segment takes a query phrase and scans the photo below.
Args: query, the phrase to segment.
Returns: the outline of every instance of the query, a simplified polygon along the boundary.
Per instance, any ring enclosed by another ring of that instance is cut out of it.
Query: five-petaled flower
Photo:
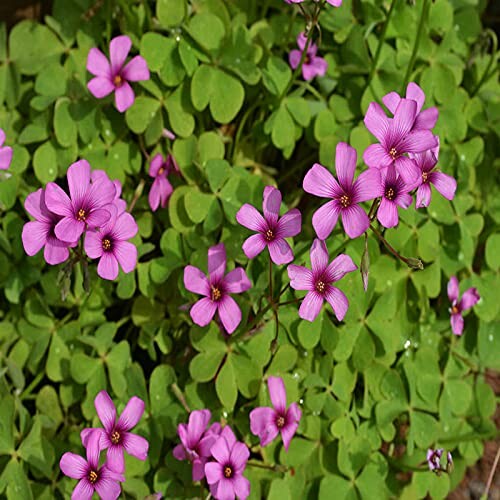
[[[357,155],[356,150],[345,143],[341,142],[337,146],[336,151],[335,166],[338,182],[327,169],[319,164],[314,164],[312,168],[307,172],[303,182],[303,187],[306,192],[319,197],[332,198],[329,202],[318,209],[313,215],[312,222],[318,238],[325,240],[331,233],[337,222],[340,214],[345,231],[350,238],[356,238],[365,232],[369,226],[370,222],[367,214],[358,204],[372,199],[381,195],[381,184],[380,173],[378,169],[369,169],[361,173],[354,183],[354,177]]]
[[[301,212],[297,209],[291,209],[280,218],[279,213],[282,200],[281,192],[272,186],[266,186],[263,195],[263,208],[264,218],[256,208],[249,204],[244,204],[236,214],[236,221],[243,226],[258,233],[247,238],[243,245],[243,250],[248,259],[252,259],[263,251],[267,245],[271,259],[276,265],[286,264],[292,261],[294,256],[291,248],[284,238],[296,236],[301,231]]]
[[[212,456],[210,450],[212,446],[218,438],[220,433],[220,423],[215,423],[207,429],[211,416],[211,412],[207,409],[192,411],[189,416],[188,424],[182,423],[178,425],[178,435],[181,441],[173,450],[174,457],[178,460],[189,460],[192,464],[192,481],[201,481],[205,476],[205,465],[210,457]]]
[[[108,208],[112,216],[107,223],[97,231],[87,231],[85,236],[84,247],[85,251],[90,258],[94,259],[99,258],[99,262],[97,270],[99,276],[104,279],[111,280],[116,279],[119,273],[119,264],[125,273],[133,271],[137,263],[137,249],[135,245],[127,241],[138,233],[138,227],[132,215],[126,211],[119,214],[115,206],[111,204]]]
[[[132,45],[131,39],[127,35],[122,35],[112,39],[110,43],[110,63],[106,57],[99,49],[95,48],[90,49],[87,60],[87,71],[96,76],[86,84],[90,92],[97,98],[102,98],[114,91],[116,108],[121,112],[125,111],[133,104],[135,97],[133,90],[128,82],[149,80],[150,76],[146,61],[143,57],[138,55],[133,58],[125,65],[124,64]]]
[[[412,204],[412,197],[408,193],[412,190],[412,186],[408,186],[397,173],[393,163],[387,167],[381,169],[382,197],[377,213],[377,218],[382,225],[387,228],[395,227],[399,223],[398,207],[406,209]]]
[[[13,149],[9,146],[3,146],[6,136],[4,131],[0,128],[0,170],[4,170],[8,169],[11,163],[13,154]]]
[[[90,164],[85,160],[81,160],[72,164],[68,169],[67,176],[71,199],[57,184],[51,182],[47,184],[45,192],[45,202],[48,209],[54,213],[61,216],[61,220],[55,225],[55,236],[62,241],[69,242],[76,242],[87,228],[98,228],[107,223],[111,216],[109,206],[115,198],[116,188],[110,180],[102,177],[91,183]]]
[[[90,428],[82,430],[81,435],[82,442],[88,450],[92,443],[91,439],[96,433],[100,439],[99,445],[101,450],[107,449],[107,457],[106,466],[112,471],[120,473],[125,471],[124,458],[124,451],[141,460],[146,460],[148,452],[149,444],[146,439],[136,434],[129,432],[140,420],[144,412],[144,401],[135,396],[130,399],[117,421],[116,409],[114,404],[107,392],[103,390],[96,396],[94,403],[97,413],[105,429]]]
[[[230,427],[226,426],[221,432],[220,436],[212,446],[210,451],[215,460],[205,464],[205,473],[207,481],[210,487],[210,492],[214,498],[222,500],[232,500],[236,497],[242,500],[246,499],[250,493],[250,482],[243,475],[250,453],[247,446],[243,443],[238,441]]]
[[[163,209],[167,204],[168,200],[174,190],[167,177],[171,173],[179,173],[179,168],[172,155],[168,155],[165,160],[161,154],[155,155],[150,164],[149,174],[154,180],[149,193],[148,199],[151,210],[156,211],[160,205]]]
[[[472,287],[465,291],[460,300],[459,299],[459,286],[458,279],[453,275],[448,282],[447,290],[449,299],[451,303],[450,314],[450,321],[453,333],[456,335],[462,335],[464,327],[464,321],[462,315],[463,312],[471,308],[479,301],[480,297],[476,288]]]
[[[420,170],[420,177],[417,184],[416,201],[416,208],[426,207],[430,204],[431,198],[431,183],[435,187],[438,192],[447,199],[451,201],[454,197],[457,186],[456,180],[451,176],[438,171],[434,170],[438,160],[439,152],[439,138],[435,137],[438,143],[436,147],[422,153],[410,154],[410,158],[413,158]]]
[[[330,264],[327,248],[323,240],[315,239],[310,250],[311,270],[301,266],[291,264],[287,267],[291,287],[296,290],[308,290],[299,310],[299,316],[303,319],[313,322],[318,315],[325,299],[330,304],[338,320],[342,321],[348,309],[349,303],[344,293],[331,284],[340,280],[348,273],[358,269],[349,255],[343,254],[338,255]]]
[[[318,46],[311,41],[309,44],[302,66],[302,77],[307,81],[312,79],[317,76],[324,76],[327,70],[328,66],[327,62],[322,58],[316,55]],[[307,43],[307,38],[304,33],[300,33],[297,38],[297,44],[300,50],[294,49],[289,54],[289,62],[292,69],[296,69],[298,67]]]
[[[224,328],[229,334],[233,333],[241,321],[241,311],[235,300],[228,295],[232,293],[242,293],[250,288],[251,284],[243,268],[235,268],[225,276],[226,264],[226,251],[223,242],[208,249],[208,277],[199,269],[189,264],[184,270],[184,284],[187,290],[205,296],[191,307],[190,314],[193,322],[200,326],[205,326],[210,322],[217,311]]]
[[[78,455],[67,451],[62,457],[60,461],[60,468],[65,475],[71,478],[79,480],[71,496],[72,500],[91,500],[95,490],[101,498],[109,500],[116,500],[119,496],[121,492],[121,487],[119,483],[125,481],[124,476],[120,473],[111,470],[108,462],[99,468],[100,446],[101,434],[97,429],[87,435],[86,448],[86,452],[87,460]]]
[[[416,101],[409,99],[401,99],[394,113],[394,118],[388,118],[379,104],[372,102],[369,106],[364,121],[367,128],[380,142],[369,146],[365,151],[363,157],[366,164],[372,168],[384,168],[394,163],[397,170],[405,182],[411,185],[418,181],[420,171],[415,161],[405,155],[409,153],[420,153],[437,146],[437,140],[430,130],[424,129],[414,129],[418,106]]]
[[[268,386],[270,398],[274,407],[260,407],[256,408],[250,412],[250,427],[253,434],[257,435],[260,439],[260,445],[265,446],[272,442],[278,434],[281,434],[285,450],[288,451],[290,443],[297,430],[302,415],[302,411],[294,401],[287,409],[286,390],[282,378],[270,376],[268,379]]]
[[[42,247],[44,247],[44,258],[47,263],[51,265],[59,264],[67,260],[69,256],[69,247],[76,247],[76,242],[67,242],[59,240],[56,236],[54,230],[61,217],[51,212],[47,207],[45,203],[45,191],[41,188],[36,191],[28,195],[25,202],[25,209],[36,220],[25,223],[22,232],[22,240],[25,251],[30,257],[39,252]]]

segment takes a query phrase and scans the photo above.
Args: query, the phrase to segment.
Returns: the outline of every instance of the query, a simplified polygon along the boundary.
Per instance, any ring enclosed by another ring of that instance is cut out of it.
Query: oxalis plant
[[[0,494],[9,499],[213,498],[218,499],[444,498],[459,485],[467,469],[484,455],[484,443],[499,436],[493,420],[497,398],[489,382],[497,380],[500,360],[500,287],[499,125],[500,121],[497,38],[492,30],[482,28],[480,17],[486,5],[455,1],[231,0],[57,0],[43,24],[23,20],[8,31],[0,24],[0,370]],[[481,494],[489,495],[499,457],[498,452]]]

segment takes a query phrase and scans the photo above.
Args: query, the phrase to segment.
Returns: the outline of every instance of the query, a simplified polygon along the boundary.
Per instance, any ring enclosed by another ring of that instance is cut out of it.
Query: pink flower
[[[437,121],[439,113],[437,107],[432,107],[422,111],[422,108],[425,101],[425,94],[421,88],[414,82],[410,82],[407,86],[406,95],[406,99],[414,100],[417,104],[415,121],[412,129],[425,129],[429,130],[433,128]],[[394,116],[402,98],[395,92],[391,92],[382,98],[384,104]]]
[[[127,206],[126,201],[121,198],[122,188],[120,181],[115,179],[116,180],[111,181],[114,185],[116,190],[115,197],[112,203],[116,208],[119,214],[125,211]],[[103,179],[110,180],[107,174],[104,170],[93,170],[91,173],[91,183],[98,182]]]
[[[45,192],[45,202],[49,210],[62,217],[55,227],[55,236],[59,239],[66,242],[76,242],[87,228],[98,228],[107,223],[111,216],[110,210],[107,209],[114,199],[116,191],[115,187],[111,181],[104,179],[91,183],[90,178],[90,164],[85,160],[81,160],[68,167],[67,176],[71,200],[67,195],[57,184],[51,182],[47,184]]]
[[[166,128],[163,128],[162,132],[162,136],[173,141],[174,140],[176,139],[176,135],[173,132]]]
[[[261,446],[266,446],[274,440],[278,434],[281,434],[285,450],[288,451],[290,443],[297,430],[302,414],[301,410],[295,401],[287,410],[286,403],[286,391],[282,378],[269,376],[268,381],[268,388],[273,408],[267,407],[260,407],[256,408],[250,412],[250,424],[251,432],[259,437]]]
[[[148,80],[150,76],[148,68],[145,60],[142,56],[135,56],[124,67],[124,64],[129,52],[132,44],[131,40],[128,36],[122,35],[112,39],[110,43],[110,64],[104,54],[98,48],[92,48],[89,52],[87,60],[87,71],[96,76],[86,84],[90,92],[97,98],[102,98],[115,91],[115,103],[118,111],[123,112],[133,104],[135,97],[132,89],[128,82]]]
[[[187,425],[182,423],[178,425],[178,434],[182,444],[177,445],[173,451],[174,457],[178,460],[189,460],[192,464],[192,481],[200,481],[205,477],[205,473],[204,469],[208,459],[212,456],[210,450],[212,446],[218,438],[220,433],[220,424],[214,423],[209,429],[205,429],[211,417],[211,413],[208,409],[192,411],[189,416],[189,420]]]
[[[6,136],[3,130],[0,128],[0,170],[4,170],[8,169],[11,163],[12,159],[13,151],[10,146],[3,146]]]
[[[112,204],[109,208],[111,216],[108,222],[98,231],[87,231],[84,243],[84,249],[88,256],[93,259],[100,258],[97,270],[99,276],[104,279],[111,280],[116,279],[119,273],[119,264],[126,274],[134,270],[137,264],[137,249],[135,245],[126,240],[134,237],[138,231],[137,225],[132,215],[126,212],[118,213],[115,207]]]
[[[146,460],[148,452],[149,444],[145,438],[129,432],[140,420],[144,412],[144,402],[139,398],[134,396],[129,401],[117,421],[116,409],[114,404],[107,392],[103,390],[96,396],[94,403],[97,413],[105,429],[88,428],[82,430],[81,435],[82,442],[88,451],[92,437],[95,433],[100,439],[100,450],[107,449],[107,457],[106,466],[112,471],[121,473],[125,470],[124,461],[124,451],[140,460]]]
[[[394,164],[388,165],[388,167],[381,169],[382,191],[382,196],[380,205],[377,212],[377,218],[382,225],[387,228],[395,227],[399,223],[398,211],[398,207],[406,209],[412,204],[412,197],[408,194],[412,187],[405,184],[401,177],[397,173]]]
[[[373,168],[384,168],[395,162],[396,169],[406,184],[414,184],[418,179],[420,172],[414,160],[403,155],[410,153],[419,153],[437,146],[437,141],[430,130],[414,129],[415,121],[418,107],[417,102],[411,99],[401,99],[394,113],[394,118],[389,119],[379,105],[373,102],[369,105],[364,121],[367,128],[381,143],[369,145],[365,151],[363,157],[366,164]]]
[[[60,467],[63,473],[67,476],[74,479],[80,479],[72,494],[71,500],[91,500],[95,490],[101,498],[108,500],[114,500],[118,498],[121,492],[121,487],[119,483],[125,481],[124,475],[110,470],[108,462],[99,468],[100,444],[101,433],[97,431],[90,433],[87,439],[86,454],[87,460],[78,455],[67,451],[62,457],[60,461]]]
[[[235,268],[225,276],[226,264],[226,253],[224,244],[220,243],[208,249],[208,269],[209,275],[208,279],[202,271],[194,266],[188,265],[184,270],[184,284],[187,290],[205,296],[191,307],[190,314],[193,322],[200,326],[205,326],[210,322],[217,310],[223,326],[229,334],[233,333],[241,321],[241,310],[229,293],[242,293],[250,288],[251,284],[243,268]]]
[[[450,314],[450,319],[452,330],[455,335],[462,335],[464,326],[464,321],[462,315],[463,312],[471,308],[479,301],[480,297],[477,291],[477,289],[472,287],[465,291],[460,301],[459,298],[459,285],[458,280],[455,276],[451,276],[447,289],[449,299],[451,303]]]
[[[381,183],[380,172],[376,169],[370,169],[361,173],[354,183],[354,177],[357,156],[356,150],[344,142],[337,144],[335,166],[338,182],[328,170],[319,164],[315,164],[307,173],[303,182],[303,189],[308,193],[321,197],[333,199],[316,211],[313,216],[312,223],[318,237],[323,241],[330,235],[340,216],[346,233],[351,238],[356,238],[365,232],[369,226],[370,222],[366,213],[359,205],[359,203],[373,199],[381,195]]]
[[[441,458],[444,450],[442,449],[438,449],[434,450],[432,449],[428,449],[427,453],[427,457],[426,457],[430,472],[431,471],[439,470],[441,466],[440,463]]]
[[[211,453],[216,461],[212,462],[208,462],[205,466],[205,474],[213,497],[219,500],[233,500],[237,497],[242,500],[246,499],[250,493],[250,482],[243,475],[250,453],[247,446],[243,443],[238,441],[230,427],[226,426],[222,431],[220,436],[211,448]]]
[[[438,160],[439,152],[439,138],[435,137],[438,143],[436,147],[422,153],[414,154],[410,154],[410,158],[414,159],[421,173],[420,177],[416,185],[418,186],[416,196],[416,208],[426,207],[430,204],[431,198],[431,184],[433,184],[437,191],[448,200],[452,200],[454,198],[457,186],[457,182],[453,177],[438,171],[434,170]]]
[[[172,155],[169,154],[165,160],[161,154],[155,155],[150,164],[149,175],[154,178],[153,184],[150,190],[148,200],[152,211],[156,211],[160,205],[163,209],[167,204],[168,200],[173,191],[172,186],[166,177],[171,173],[179,173],[179,168]]]
[[[316,55],[317,51],[317,47],[314,43],[310,42],[302,67],[302,73],[304,80],[308,81],[317,76],[324,76],[327,70],[328,66],[327,62],[322,58]],[[297,38],[297,43],[300,50],[292,50],[289,55],[289,62],[292,69],[296,69],[299,66],[300,60],[305,49],[307,38],[304,33],[300,33]]]
[[[25,210],[37,220],[28,222],[24,225],[22,233],[22,240],[25,251],[30,257],[39,252],[42,247],[44,247],[44,257],[47,263],[51,265],[59,264],[67,260],[69,256],[69,251],[68,247],[72,247],[76,246],[76,242],[65,242],[58,239],[55,235],[54,231],[56,226],[61,219],[61,217],[49,211],[45,203],[45,191],[41,188],[35,192],[28,195],[25,202]]]
[[[343,292],[331,284],[340,280],[349,272],[355,271],[357,267],[349,256],[345,254],[340,254],[329,265],[329,256],[325,243],[319,239],[315,239],[310,251],[312,270],[296,265],[289,265],[287,269],[291,281],[290,286],[296,290],[308,290],[299,310],[299,316],[303,319],[313,322],[321,310],[325,298],[331,306],[338,320],[342,321],[348,309],[349,303],[347,298]]]
[[[264,218],[252,205],[244,204],[236,214],[236,221],[243,226],[259,233],[247,238],[243,245],[243,250],[248,259],[252,259],[262,252],[267,245],[271,259],[276,265],[287,264],[293,260],[293,253],[291,248],[284,238],[296,236],[301,231],[301,212],[297,209],[291,209],[279,219],[279,213],[282,200],[282,196],[279,190],[271,186],[266,186],[263,195],[263,208]]]

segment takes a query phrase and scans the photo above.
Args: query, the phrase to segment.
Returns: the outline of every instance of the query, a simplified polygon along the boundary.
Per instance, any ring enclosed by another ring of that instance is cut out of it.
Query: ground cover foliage
[[[9,31],[0,24],[0,124],[14,153],[11,166],[0,182],[0,320],[0,494],[10,498],[69,498],[76,482],[62,475],[58,462],[65,451],[83,453],[80,430],[98,425],[93,399],[106,389],[120,411],[133,395],[146,402],[146,413],[134,431],[150,440],[145,462],[127,456],[122,498],[143,498],[158,491],[168,498],[206,497],[209,491],[192,482],[190,463],[176,460],[171,452],[178,443],[177,425],[188,420],[187,410],[209,408],[214,422],[228,423],[253,454],[244,474],[251,482],[250,498],[425,498],[444,498],[460,481],[466,469],[482,456],[483,442],[497,434],[492,418],[497,400],[483,373],[499,368],[500,207],[499,168],[500,95],[496,34],[482,29],[480,17],[486,3],[473,0],[345,1],[339,9],[327,4],[303,3],[311,12],[322,6],[313,39],[328,65],[326,75],[307,82],[289,66],[288,55],[307,23],[300,7],[277,0],[191,0],[125,1],[57,0],[44,24],[23,20]],[[302,190],[303,177],[316,161],[333,171],[336,145],[345,141],[357,150],[358,173],[365,170],[362,151],[376,141],[362,122],[368,106],[393,90],[404,96],[407,82],[417,82],[426,93],[426,105],[440,110],[434,133],[440,137],[439,169],[457,178],[457,196],[450,202],[434,191],[428,208],[401,210],[399,226],[380,232],[400,255],[423,261],[424,270],[412,269],[393,256],[371,230],[366,238],[349,239],[339,225],[326,242],[331,259],[344,252],[369,275],[366,293],[360,271],[348,273],[338,284],[350,301],[346,316],[340,323],[327,305],[313,323],[299,319],[296,292],[290,289],[286,266],[272,266],[274,298],[287,303],[275,313],[270,306],[268,251],[249,261],[241,248],[250,232],[236,222],[236,214],[245,202],[260,208],[265,185],[277,185],[283,194],[282,214],[295,207],[302,211],[302,232],[293,239],[294,264],[310,266],[309,251],[315,235],[310,218],[322,202]],[[23,226],[29,219],[23,205],[28,194],[53,181],[63,182],[70,164],[82,158],[123,184],[122,198],[132,207],[139,233],[132,239],[140,258],[135,270],[112,281],[99,278],[96,265],[47,266],[41,254],[28,258],[20,240]],[[244,267],[253,287],[233,297],[242,310],[242,322],[232,335],[225,335],[214,320],[204,328],[194,325],[188,309],[198,299],[183,286],[185,265],[207,270],[207,249],[223,241],[229,268]],[[87,55],[94,46],[107,54],[110,39],[126,33],[149,67],[150,79],[134,83],[135,103],[119,114],[111,97],[98,100],[88,91]],[[250,431],[249,414],[256,406],[269,406],[268,376],[283,378],[289,403],[298,402],[303,414],[287,453],[279,439],[263,449]],[[182,174],[169,176],[174,188],[167,207],[151,212],[147,194],[153,181],[147,174],[153,156],[171,152]],[[474,286],[482,298],[466,316],[463,336],[452,335],[446,287],[451,276],[458,276],[461,291]],[[426,449],[438,447],[453,452],[454,471],[439,475],[427,470]]]

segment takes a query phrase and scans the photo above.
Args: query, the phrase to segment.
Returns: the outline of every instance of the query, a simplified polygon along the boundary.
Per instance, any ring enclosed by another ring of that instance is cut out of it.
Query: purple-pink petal
[[[110,57],[111,63],[112,73],[115,74],[121,69],[127,57],[132,45],[131,39],[127,35],[123,35],[115,37],[111,40],[110,45]]]
[[[222,464],[218,462],[209,462],[205,464],[205,474],[208,484],[212,485],[216,483],[223,477]]]
[[[337,143],[336,149],[335,166],[338,179],[341,187],[346,191],[348,191],[353,183],[354,175],[356,167],[357,155],[356,150],[344,142]]]
[[[194,323],[199,326],[203,327],[209,324],[215,314],[217,307],[216,303],[209,298],[205,297],[198,301],[191,307],[190,311],[190,315]]]
[[[400,176],[406,184],[411,185],[415,184],[421,176],[421,172],[416,163],[413,159],[403,156],[399,156],[401,157],[396,158],[394,163],[397,171]]]
[[[333,260],[327,268],[325,272],[325,277],[330,283],[338,281],[344,277],[347,273],[355,271],[357,267],[350,256],[345,254],[340,254]]]
[[[210,420],[211,416],[210,410],[206,409],[200,410],[195,410],[190,413],[188,421],[187,432],[187,440],[189,448],[194,449],[198,443],[204,432]]]
[[[52,212],[58,215],[66,217],[71,217],[73,216],[71,200],[68,196],[57,184],[51,182],[47,184],[45,189],[45,193],[44,197],[47,208]]]
[[[364,121],[365,125],[370,132],[383,144],[386,139],[390,129],[390,121],[383,110],[379,104],[372,102],[369,106],[365,115]]]
[[[431,196],[431,188],[428,182],[420,185],[417,189],[416,196],[416,208],[426,207],[430,204]]]
[[[117,425],[123,430],[127,431],[135,427],[140,420],[144,412],[145,404],[143,400],[135,396],[133,396],[128,402],[126,406],[120,416],[118,420]]]
[[[84,458],[71,452],[67,452],[63,454],[60,460],[60,467],[62,472],[67,476],[74,479],[80,479],[86,476],[88,470],[88,466],[87,462]]]
[[[87,478],[82,478],[77,484],[72,493],[71,500],[91,500],[93,496],[94,492],[94,487]]]
[[[227,262],[225,246],[222,242],[209,248],[208,253],[208,268],[209,278],[211,283],[216,284],[220,283],[223,279],[226,268],[226,260]]]
[[[243,476],[237,476],[233,481],[234,492],[238,499],[245,500],[250,494],[250,483],[248,479]]]
[[[109,395],[106,391],[102,390],[97,395],[95,398],[94,403],[95,408],[100,420],[104,427],[107,433],[111,433],[114,428],[116,420],[116,408],[112,400]]]
[[[215,442],[211,448],[211,453],[214,458],[220,463],[224,463],[228,461],[230,456],[230,448],[227,441],[224,437],[219,437]],[[207,477],[208,480],[208,474]]]
[[[44,252],[44,258],[46,262],[50,265],[57,265],[61,263],[66,261],[69,257],[69,251],[67,243],[61,241],[54,237],[49,236],[45,245]],[[68,245],[73,247],[74,245]]]
[[[325,293],[325,298],[331,306],[338,320],[341,321],[343,320],[348,309],[349,303],[347,298],[343,292],[337,288],[333,286],[329,286]]]
[[[42,247],[46,244],[47,238],[51,228],[50,224],[46,222],[30,221],[24,225],[22,232],[22,241],[25,252],[30,256],[32,256],[39,252]]]
[[[193,266],[189,265],[184,268],[184,286],[188,291],[208,297],[210,294],[210,286],[206,276],[201,270]]]
[[[377,218],[382,225],[387,228],[391,228],[396,226],[399,222],[398,211],[397,206],[395,202],[383,197],[377,212]]]
[[[399,147],[402,152],[414,153],[418,153],[432,149],[437,146],[437,142],[436,138],[430,130],[425,130],[414,130],[410,132],[405,135],[403,140],[400,142]]]
[[[121,267],[122,267],[124,273],[128,273],[132,272],[135,268],[137,264],[137,247],[133,244],[126,241],[122,241],[118,240],[113,242],[113,254]]]
[[[274,407],[279,414],[285,414],[286,410],[286,391],[284,383],[282,378],[278,377],[270,376],[268,379],[268,386],[270,398]]]
[[[247,446],[242,442],[236,442],[232,448],[230,454],[230,460],[234,467],[236,473],[241,474],[243,471],[250,455],[250,452]]]
[[[175,458],[180,461],[185,460],[188,458],[183,444],[179,444],[174,447],[174,448],[172,452],[174,457]]]
[[[265,231],[267,227],[266,222],[263,217],[256,208],[249,204],[244,204],[239,210],[236,215],[237,222],[248,229],[255,231]]]
[[[453,302],[457,301],[459,294],[459,284],[458,280],[456,276],[451,276],[447,286],[447,292],[449,300],[453,303]]]
[[[316,162],[306,174],[303,181],[303,189],[308,193],[319,197],[328,198],[338,197],[343,193],[338,183],[330,171]]]
[[[372,200],[382,195],[382,188],[381,177],[379,169],[371,168],[364,171],[359,175],[354,184],[352,189],[353,193],[353,197],[352,202],[356,204],[362,202]]]
[[[129,81],[140,81],[149,80],[150,76],[149,70],[146,62],[144,58],[138,55],[134,57],[126,64],[121,73],[124,78]]]
[[[313,213],[312,221],[313,227],[319,239],[326,240],[337,223],[340,211],[337,201],[333,200],[328,202]]]
[[[246,239],[242,246],[243,251],[248,259],[252,259],[261,253],[267,245],[267,243],[263,236],[259,233],[251,236]]]
[[[269,242],[268,247],[271,259],[276,265],[281,265],[290,263],[294,257],[293,252],[289,244],[283,239],[279,238]]]
[[[125,80],[121,85],[121,86],[115,89],[115,103],[116,107],[119,112],[123,112],[133,105],[135,98],[134,92],[132,88]]]
[[[100,258],[103,252],[102,243],[102,236],[100,232],[94,231],[87,231],[85,235],[84,246],[85,253],[92,259]]]
[[[296,403],[292,403],[289,408],[287,412],[286,419],[286,424],[280,431],[282,438],[284,447],[286,451],[288,451],[291,441],[297,430],[301,417],[302,413],[300,409]]]
[[[257,436],[261,439],[261,446],[266,446],[270,441],[264,443],[262,438],[265,438],[267,433],[267,429],[269,425],[276,417],[276,411],[269,407],[257,407],[251,411],[249,415],[250,423],[250,428],[252,433]]]
[[[287,271],[290,279],[290,285],[293,289],[298,290],[310,290],[314,289],[313,276],[312,271],[302,266],[301,266],[291,264],[287,267]]]
[[[124,473],[125,469],[124,455],[123,446],[119,445],[113,445],[108,447],[106,454],[106,464],[111,470],[120,473]]]
[[[10,146],[0,147],[0,170],[4,170],[8,169],[11,163],[13,154],[13,150]]]
[[[299,65],[302,54],[302,52],[296,49],[294,49],[290,51],[289,56],[289,63],[292,68],[292,69],[296,69]]]
[[[265,186],[263,194],[263,209],[264,217],[267,223],[274,226],[278,221],[282,198],[281,192],[273,186]]]
[[[386,143],[391,145],[400,144],[409,134],[413,127],[416,115],[417,104],[414,100],[408,99],[401,99],[395,112],[392,121],[389,133],[389,137]],[[407,150],[400,147],[401,151],[407,152]]]
[[[56,236],[59,240],[71,243],[78,241],[85,229],[85,223],[74,219],[69,217],[66,217],[60,220],[56,225],[54,230]]]
[[[450,319],[450,321],[452,329],[453,334],[458,335],[458,336],[462,335],[464,327],[464,320],[461,314],[459,313],[455,313],[457,314],[451,314]]]
[[[407,84],[406,94],[406,98],[414,100],[417,104],[416,111],[417,115],[421,110],[425,101],[425,94],[421,88],[415,82],[411,82]]]
[[[104,500],[116,500],[120,496],[121,492],[121,487],[117,480],[114,476],[110,476],[111,472],[110,470],[109,473],[105,464],[99,471],[100,475],[99,479],[94,486],[96,491],[100,496]]]
[[[136,434],[126,432],[123,437],[123,446],[128,454],[142,461],[146,460],[148,454],[149,444],[147,440],[143,437]]]
[[[414,130],[421,129],[425,129],[429,130],[433,128],[436,124],[439,114],[437,107],[432,107],[427,109],[420,112],[417,116],[415,120],[414,126]]]
[[[111,67],[105,55],[97,48],[91,48],[88,54],[86,67],[89,72],[94,75],[99,77],[103,77],[111,81]]]
[[[470,288],[465,291],[460,301],[459,306],[460,310],[463,311],[467,310],[474,306],[478,302],[480,298],[476,288]]]
[[[248,278],[246,273],[243,268],[238,267],[229,272],[223,279],[223,286],[227,293],[241,293],[246,291],[251,288],[251,284]]]
[[[111,80],[106,77],[101,76],[97,76],[92,79],[87,83],[87,87],[93,96],[99,99],[107,96],[116,89],[115,88]]]
[[[300,233],[301,229],[302,216],[300,211],[296,208],[290,210],[280,218],[277,224],[277,233],[276,237],[279,238],[293,237]]]
[[[364,233],[368,228],[370,224],[369,218],[364,210],[358,205],[353,205],[341,210],[342,223],[345,231],[348,236],[353,239],[358,237]]]
[[[104,252],[101,257],[98,264],[97,271],[98,274],[101,278],[109,280],[115,280],[118,276],[119,272],[119,268],[118,261],[113,253],[109,252]]]
[[[364,151],[363,156],[364,161],[368,167],[373,168],[382,168],[387,166],[391,164],[393,160],[386,150],[382,145],[377,143],[378,144],[372,144]]]
[[[444,197],[449,200],[451,200],[454,198],[457,186],[456,180],[452,177],[448,175],[441,172],[431,172],[428,178],[428,182],[433,184],[438,192]]]
[[[241,321],[241,311],[238,305],[234,299],[228,295],[225,295],[218,303],[218,311],[221,322],[228,334],[232,334],[236,329]]]
[[[326,245],[323,241],[316,238],[313,242],[310,252],[310,257],[312,268],[313,273],[316,275],[323,273],[328,266],[329,255],[327,250]]]

